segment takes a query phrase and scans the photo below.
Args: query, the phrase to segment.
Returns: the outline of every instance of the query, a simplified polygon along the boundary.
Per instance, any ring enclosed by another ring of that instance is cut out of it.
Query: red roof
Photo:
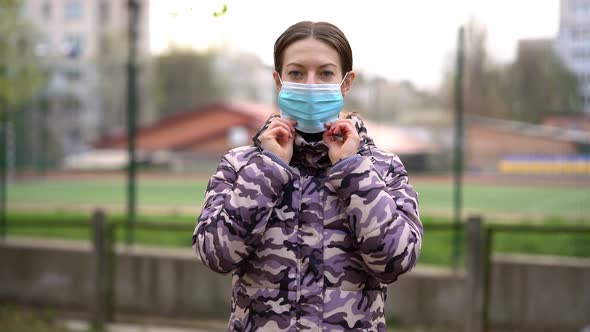
[[[139,129],[137,133],[136,148],[142,150],[185,150],[221,137],[227,137],[227,133],[230,128],[238,126],[244,127],[255,131],[261,128],[270,115],[279,111],[274,105],[262,104],[247,102],[233,102],[229,103],[217,103],[165,118],[149,126]],[[408,154],[425,152],[431,149],[430,143],[411,135],[407,131],[364,120],[369,135],[381,149],[399,154]],[[124,134],[108,137],[97,143],[95,147],[101,149],[125,148],[127,143],[127,136]]]
[[[242,102],[236,103],[218,103],[167,117],[149,126],[141,128],[137,131],[136,145],[138,149],[151,150],[182,150],[190,146],[205,142],[212,138],[225,135],[230,127],[241,126],[251,129],[260,129],[270,115],[278,110],[271,105]],[[95,147],[100,149],[109,148],[124,148],[127,143],[127,136],[124,134],[108,137],[97,143]]]

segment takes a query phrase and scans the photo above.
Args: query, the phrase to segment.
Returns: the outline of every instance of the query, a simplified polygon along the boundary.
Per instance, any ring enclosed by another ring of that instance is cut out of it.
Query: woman
[[[233,273],[232,308],[228,331],[386,331],[384,309],[386,286],[415,265],[421,248],[422,226],[419,219],[417,194],[408,183],[408,174],[397,156],[380,150],[369,137],[361,119],[355,114],[341,115],[343,97],[347,94],[355,78],[352,68],[352,51],[344,34],[331,23],[305,21],[291,26],[276,40],[274,51],[275,71],[273,75],[276,83],[280,113],[271,117],[254,139],[254,145],[234,149],[225,155],[208,185],[204,206],[193,236],[193,247],[204,264],[218,273]]]

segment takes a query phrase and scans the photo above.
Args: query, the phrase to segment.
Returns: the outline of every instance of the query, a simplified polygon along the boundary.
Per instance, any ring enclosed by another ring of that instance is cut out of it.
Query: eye
[[[302,78],[304,76],[302,72],[298,70],[292,70],[288,72],[288,76],[291,81],[298,80]]]
[[[320,73],[320,77],[324,80],[329,80],[333,78],[335,74],[334,73],[334,72],[327,70],[325,70]]]

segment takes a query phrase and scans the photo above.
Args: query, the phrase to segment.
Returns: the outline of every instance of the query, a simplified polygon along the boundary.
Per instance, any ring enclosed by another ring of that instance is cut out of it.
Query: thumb
[[[331,131],[329,130],[325,130],[323,134],[323,140],[326,145],[330,148],[338,144],[339,143],[335,140],[333,135],[329,133]]]

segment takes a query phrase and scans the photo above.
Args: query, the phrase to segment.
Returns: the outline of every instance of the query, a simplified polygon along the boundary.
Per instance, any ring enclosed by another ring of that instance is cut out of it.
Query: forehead
[[[321,66],[328,64],[339,65],[339,56],[337,51],[327,44],[317,39],[311,38],[301,40],[297,41],[287,47],[284,52],[283,64],[286,66],[293,64],[301,65],[306,67]]]

